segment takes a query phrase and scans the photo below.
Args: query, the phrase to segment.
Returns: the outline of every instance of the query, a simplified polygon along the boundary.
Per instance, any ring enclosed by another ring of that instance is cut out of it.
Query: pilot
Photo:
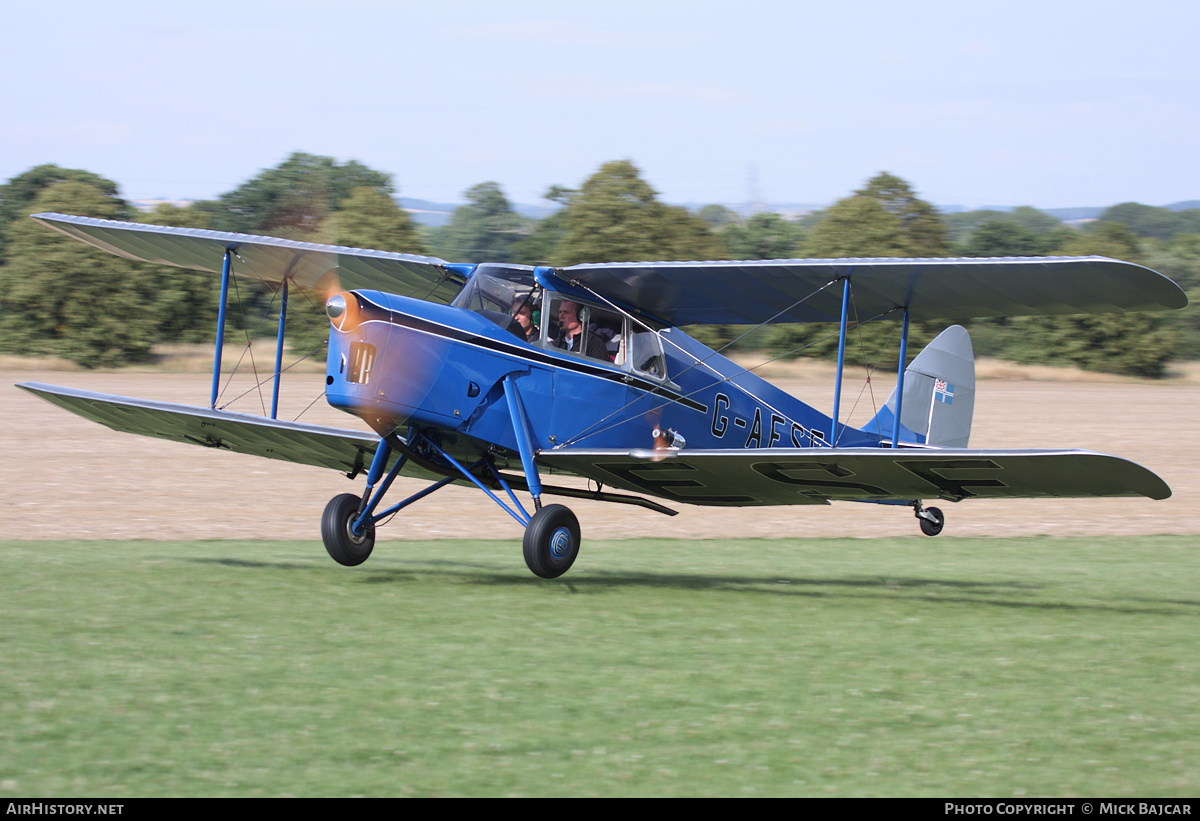
[[[513,301],[511,314],[521,327],[523,331],[523,339],[531,344],[539,339],[539,332],[533,321],[533,310],[530,295],[519,296]]]
[[[593,358],[607,360],[608,356],[605,341],[596,334],[585,334],[580,315],[580,305],[574,301],[564,300],[559,304],[558,317],[561,334],[558,343],[558,347],[571,351],[580,352],[581,341],[587,336],[586,350],[582,352]]]

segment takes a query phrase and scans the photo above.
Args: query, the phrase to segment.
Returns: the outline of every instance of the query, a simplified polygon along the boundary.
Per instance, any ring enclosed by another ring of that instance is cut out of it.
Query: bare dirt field
[[[112,432],[52,406],[11,385],[34,380],[108,393],[207,406],[211,376],[201,373],[43,371],[0,362],[0,441],[5,457],[0,465],[0,539],[319,539],[319,518],[327,500],[339,492],[361,493],[362,479],[351,482],[339,473]],[[981,364],[972,441],[975,447],[1079,447],[1123,456],[1153,469],[1174,489],[1167,501],[1128,499],[939,503],[948,518],[943,536],[1085,535],[1166,533],[1200,535],[1200,381],[1194,374],[1160,382],[1115,380],[1047,370],[1029,372]],[[847,503],[823,507],[732,509],[683,507],[675,518],[631,507],[566,500],[580,517],[584,538],[877,536],[918,535],[917,523],[907,508]],[[379,532],[380,540],[449,537],[520,538],[518,525],[475,490],[450,487],[410,507]],[[318,374],[285,376],[280,417],[293,418],[316,399],[301,421],[364,429],[360,422],[325,405]],[[788,365],[763,375],[828,414],[833,402],[831,372],[821,365]],[[855,407],[852,424],[862,424],[874,413],[870,395],[848,381],[842,408]],[[256,393],[232,406],[234,410],[263,412]],[[876,381],[874,403],[882,403],[894,382],[890,377]],[[422,484],[397,482],[393,498]]]

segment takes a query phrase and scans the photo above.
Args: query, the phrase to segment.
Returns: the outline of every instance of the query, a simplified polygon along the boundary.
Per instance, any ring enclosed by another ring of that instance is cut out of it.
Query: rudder
[[[915,358],[905,371],[901,420],[900,441],[940,447],[967,448],[972,423],[975,387],[974,355],[969,335],[965,328],[955,325],[942,332]],[[884,407],[864,429],[890,439],[892,435],[897,395],[894,389]]]

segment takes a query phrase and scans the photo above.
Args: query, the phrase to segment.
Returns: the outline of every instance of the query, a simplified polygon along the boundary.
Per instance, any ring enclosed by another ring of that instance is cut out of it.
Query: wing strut
[[[280,388],[285,329],[288,301],[289,280],[285,277],[281,284],[281,299],[277,335],[277,346],[274,371],[274,380],[271,419],[277,418],[279,393]]]
[[[834,403],[829,441],[832,447],[836,447],[838,440],[837,431],[839,419],[841,390],[844,367],[845,346],[846,342],[850,286],[850,279],[848,275],[843,281],[843,290],[840,321]]]
[[[830,440],[832,447],[837,447],[838,438],[837,433],[840,411],[840,400],[844,370],[844,361],[848,324],[849,298],[851,281],[848,275],[844,280],[842,303],[839,330],[838,350],[833,417],[831,423]],[[900,404],[904,387],[905,368],[910,322],[909,308],[906,304],[903,308],[902,328],[899,353],[897,414],[901,411]],[[900,417],[896,416],[893,426],[891,447],[899,447],[900,437]]]
[[[228,291],[230,278],[232,250],[227,248],[224,254],[222,270],[215,350],[210,409],[215,409],[218,396],[221,362],[223,347]]]
[[[909,335],[909,309],[905,305],[903,317],[899,356],[897,395],[896,407],[892,435],[892,447],[898,449],[900,441],[900,423],[906,368],[908,333]]]
[[[225,249],[222,267],[216,340],[215,344],[210,409],[216,409],[218,399],[224,340],[224,333],[227,310],[229,287],[231,279],[232,258],[236,253],[236,246]],[[279,283],[280,305],[277,332],[277,345],[272,379],[273,383],[273,392],[270,419],[277,419],[285,337],[285,331],[289,301],[290,276],[284,275]]]

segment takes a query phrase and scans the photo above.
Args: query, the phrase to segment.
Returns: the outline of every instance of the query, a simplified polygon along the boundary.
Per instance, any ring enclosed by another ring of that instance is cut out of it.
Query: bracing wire
[[[685,350],[640,319],[585,285],[578,285],[590,294],[646,330],[655,334],[661,342],[665,342],[680,353],[695,361],[676,376],[680,376],[693,368],[704,366],[719,378],[718,384],[731,382],[739,376],[751,372],[768,363],[764,362],[752,367],[743,367],[727,377],[708,364],[707,360],[791,310],[801,305],[838,281],[833,279],[773,315],[736,338],[701,358]],[[620,419],[609,425],[603,424],[633,405],[639,397],[612,412],[567,441],[556,446],[556,449],[566,447],[632,421],[632,419]],[[789,419],[784,413],[763,398],[751,393],[752,397],[771,410]],[[820,340],[816,340],[782,355],[786,356],[824,340],[827,336]],[[696,393],[710,389],[713,385],[707,385],[683,396],[687,398]],[[677,400],[667,400],[650,411],[654,412]]]
[[[869,393],[872,409],[877,416],[878,406],[874,396],[872,378],[877,370],[885,352],[889,349],[895,334],[894,326],[879,352],[873,365],[868,365],[866,348],[862,333],[863,326],[899,309],[897,308],[884,312],[863,322],[858,320],[857,304],[853,302],[853,287],[851,293],[851,298],[855,311],[855,329],[857,333],[860,361],[865,371],[865,379],[846,418],[852,418],[858,404],[861,400],[864,392]]]
[[[267,413],[262,388],[274,379],[274,371],[270,378],[261,378],[257,370],[252,350],[252,339],[258,332],[273,307],[278,290],[260,274],[251,267],[244,258],[235,251],[234,255],[238,258],[249,273],[272,292],[271,298],[254,328],[251,332],[245,317],[244,306],[237,283],[237,277],[231,277],[242,316],[247,341],[246,346],[226,381],[221,393],[222,397],[249,351],[254,379],[254,384],[238,395],[221,405],[223,410],[254,391],[258,391],[264,417]],[[328,345],[327,337],[317,347],[280,369],[281,374],[288,371],[319,352]],[[310,331],[319,335],[321,331],[293,305],[288,305],[289,316],[297,317]],[[323,390],[296,416],[296,420],[313,406],[323,395]],[[306,290],[299,289],[303,297],[314,310],[320,310]]]

